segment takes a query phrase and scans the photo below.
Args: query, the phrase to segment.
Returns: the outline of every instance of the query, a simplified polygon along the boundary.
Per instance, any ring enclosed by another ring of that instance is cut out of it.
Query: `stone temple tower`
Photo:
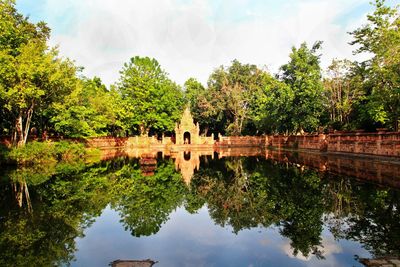
[[[180,123],[177,123],[175,129],[176,141],[176,145],[196,145],[200,144],[200,138],[199,136],[200,132],[200,128],[198,123],[194,124],[194,121],[192,115],[191,115],[189,107],[187,107],[184,112]]]

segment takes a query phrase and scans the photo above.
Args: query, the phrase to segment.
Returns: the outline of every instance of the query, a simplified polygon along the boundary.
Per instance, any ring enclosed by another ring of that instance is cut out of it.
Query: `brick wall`
[[[91,147],[100,148],[98,149],[113,148],[124,147],[127,145],[128,139],[128,138],[107,137],[106,137],[100,137],[96,138],[92,138],[88,139],[85,141],[88,146]]]
[[[233,147],[242,147],[261,146],[265,146],[265,136],[219,136],[219,140],[215,143],[216,147],[228,147],[232,146]]]
[[[389,156],[400,157],[400,132],[376,133],[357,133],[338,133],[330,134],[327,138],[328,151],[333,152],[345,152],[361,154],[367,154]]]
[[[378,155],[383,156],[400,157],[400,132],[379,132],[375,133],[353,132],[344,132],[340,133],[323,134],[313,135],[291,136],[278,135],[265,137],[267,147],[297,149],[305,149],[316,150],[326,152],[353,153],[358,154]]]

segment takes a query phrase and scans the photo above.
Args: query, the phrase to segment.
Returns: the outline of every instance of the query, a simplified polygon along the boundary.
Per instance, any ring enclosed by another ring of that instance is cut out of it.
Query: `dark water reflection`
[[[199,152],[172,155],[142,153],[139,159],[123,156],[92,163],[72,162],[13,170],[3,170],[0,188],[0,266],[47,266],[60,265],[87,266],[105,266],[115,259],[143,259],[150,258],[160,262],[154,266],[338,266],[360,265],[354,257],[369,258],[384,256],[399,256],[400,252],[400,178],[399,163],[378,160],[347,158],[314,154],[270,151],[229,151],[204,156]],[[252,157],[237,157],[241,154]]]

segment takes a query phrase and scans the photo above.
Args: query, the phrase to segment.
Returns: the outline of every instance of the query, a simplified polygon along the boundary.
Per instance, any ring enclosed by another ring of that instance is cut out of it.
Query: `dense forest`
[[[155,58],[134,56],[122,66],[119,80],[108,88],[98,77],[83,77],[82,68],[69,59],[60,56],[56,48],[49,47],[50,29],[44,22],[34,23],[17,11],[14,0],[5,0],[0,3],[0,135],[11,137],[16,145],[24,145],[29,134],[85,138],[96,136],[117,136],[157,134],[172,131],[185,106],[190,106],[195,120],[199,122],[203,135],[218,132],[227,135],[257,135],[275,133],[289,134],[307,132],[363,129],[371,131],[382,127],[397,131],[399,127],[400,101],[400,26],[399,6],[391,7],[382,0],[375,0],[373,13],[367,16],[368,22],[351,32],[354,54],[368,54],[368,59],[361,62],[354,62],[347,59],[334,59],[326,71],[320,67],[320,51],[324,43],[318,40],[313,44],[304,43],[290,51],[287,63],[281,66],[278,73],[273,74],[255,65],[233,60],[230,66],[220,66],[211,73],[206,86],[191,77],[181,86],[171,80]]]

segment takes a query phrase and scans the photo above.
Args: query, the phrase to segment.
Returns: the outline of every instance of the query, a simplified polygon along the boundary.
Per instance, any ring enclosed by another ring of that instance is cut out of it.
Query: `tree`
[[[293,128],[291,118],[287,115],[291,110],[293,108],[292,103],[294,96],[292,91],[289,86],[271,76],[266,80],[266,85],[261,90],[254,102],[251,117],[258,131],[265,133],[278,133],[287,132]]]
[[[71,61],[58,58],[56,49],[49,50],[46,44],[48,39],[50,30],[43,22],[36,24],[28,23],[28,19],[17,13],[14,1],[7,1],[0,4],[0,87],[0,99],[13,121],[13,135],[14,144],[22,146],[26,143],[30,128],[31,121],[35,110],[40,105],[45,102],[51,102],[67,93],[75,81],[76,68]]]
[[[199,122],[201,128],[205,135],[207,135],[210,128],[210,126],[212,130],[215,130],[211,127],[214,125],[213,118],[214,120],[216,110],[211,104],[211,97],[205,87],[199,82],[194,78],[190,78],[184,83],[185,95],[185,101],[189,104],[191,112],[195,120],[195,121]]]
[[[355,108],[355,104],[364,99],[364,91],[362,85],[362,77],[357,72],[357,67],[356,63],[351,62],[348,60],[333,60],[330,66],[328,67],[327,76],[324,80],[324,101],[329,113],[330,124],[339,128],[339,129],[344,126],[348,127],[352,127],[350,124],[350,116]]]
[[[69,137],[88,137],[112,134],[117,130],[122,128],[122,124],[120,120],[121,112],[119,95],[114,91],[108,91],[105,85],[102,84],[99,78],[89,79],[85,78],[77,84],[73,91],[69,95],[64,98],[64,101],[53,104],[54,110],[54,114],[51,119],[54,124],[55,130]]]
[[[133,132],[138,131],[142,135],[147,135],[151,129],[156,132],[170,131],[173,130],[176,121],[180,118],[183,108],[184,101],[181,89],[172,81],[168,77],[166,72],[162,70],[160,65],[155,59],[151,59],[147,57],[136,57],[131,58],[129,62],[124,64],[119,81],[117,85],[117,89],[121,96],[128,113],[125,123],[132,127]]]
[[[359,47],[353,52],[357,54],[367,52],[373,56],[365,62],[367,74],[366,83],[371,83],[372,90],[369,96],[368,109],[369,114],[375,122],[379,122],[388,125],[397,131],[399,128],[400,104],[400,25],[399,8],[386,6],[384,0],[376,0],[374,4],[375,8],[374,13],[367,16],[369,22],[351,33],[354,39],[351,44]]]
[[[291,132],[313,131],[317,129],[320,123],[320,116],[322,112],[322,92],[323,88],[321,78],[321,69],[319,65],[319,56],[315,53],[320,49],[322,42],[316,42],[311,49],[308,48],[306,43],[304,43],[297,49],[293,46],[292,52],[289,56],[291,61],[281,67],[281,73],[279,76],[282,81],[288,85],[291,92],[285,92],[285,95],[293,97],[290,103],[290,109],[286,111],[286,117],[285,119],[290,126],[287,130]],[[282,104],[287,105],[287,103]]]
[[[262,70],[258,69],[256,65],[247,64],[243,64],[235,59],[229,67],[222,66],[214,71],[210,76],[208,82],[208,86],[205,95],[202,99],[204,108],[208,106],[212,107],[211,112],[212,121],[214,124],[214,128],[231,135],[241,135],[248,124],[252,122],[251,113],[252,107],[260,92],[260,89],[265,85],[265,81],[268,74]]]

